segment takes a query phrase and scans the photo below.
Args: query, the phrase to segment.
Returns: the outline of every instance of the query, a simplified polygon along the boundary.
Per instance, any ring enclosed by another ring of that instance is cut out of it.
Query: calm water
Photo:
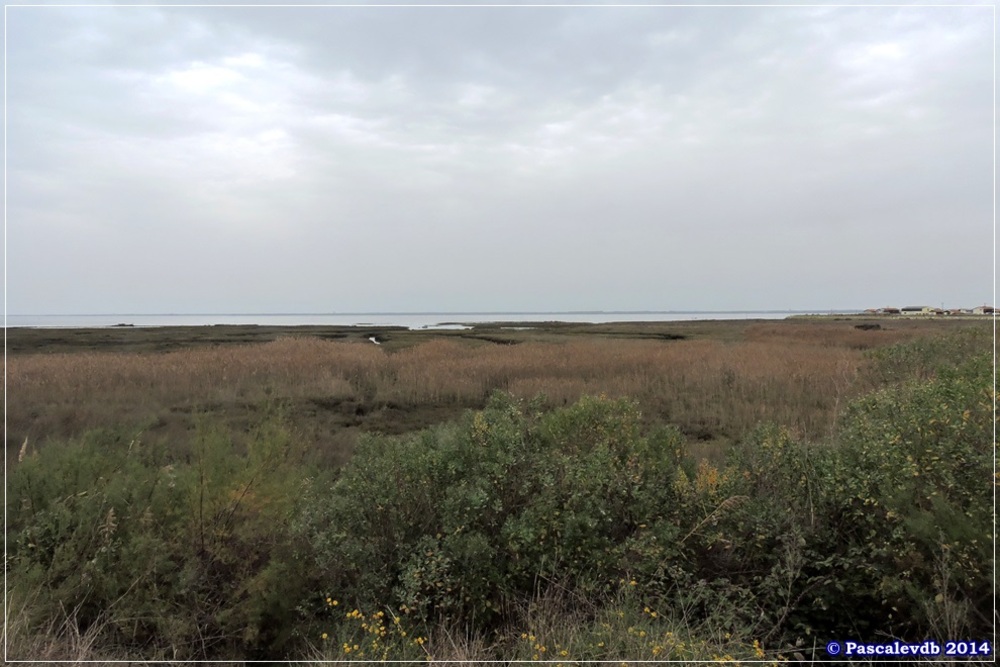
[[[73,315],[7,315],[6,325],[10,327],[109,327],[121,323],[144,327],[167,326],[188,326],[249,324],[280,326],[309,325],[364,325],[403,326],[413,329],[444,327],[460,323],[469,324],[489,322],[545,322],[550,321],[600,323],[614,322],[757,319],[782,319],[794,314],[848,312],[858,311],[818,311],[705,311],[621,312],[607,311],[585,312],[536,312],[524,313],[502,312],[460,313],[349,313],[331,314],[311,313],[289,314],[115,314]]]

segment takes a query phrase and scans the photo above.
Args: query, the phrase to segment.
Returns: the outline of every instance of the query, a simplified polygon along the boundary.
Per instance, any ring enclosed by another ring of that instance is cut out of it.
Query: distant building
[[[993,306],[984,305],[974,308],[972,312],[975,314],[995,314],[996,310]]]
[[[894,315],[895,314],[900,314],[900,309],[893,307],[886,307],[881,309],[881,313],[888,314]]]
[[[902,314],[917,315],[930,315],[934,314],[934,309],[928,306],[906,306],[901,309]]]

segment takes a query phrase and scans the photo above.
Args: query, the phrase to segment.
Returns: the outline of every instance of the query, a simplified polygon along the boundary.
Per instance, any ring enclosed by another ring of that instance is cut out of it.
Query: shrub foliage
[[[238,452],[224,433],[205,423],[194,436],[190,461],[171,461],[165,451],[146,448],[138,437],[105,431],[92,433],[84,440],[46,447],[19,464],[8,485],[8,546],[12,575],[22,589],[43,591],[31,609],[39,625],[68,614],[84,629],[100,624],[109,643],[127,646],[150,657],[178,659],[208,656],[245,656],[263,648],[281,644],[288,636],[288,594],[294,591],[294,577],[286,576],[294,565],[286,530],[300,486],[293,441],[278,416],[262,420],[244,452]]]

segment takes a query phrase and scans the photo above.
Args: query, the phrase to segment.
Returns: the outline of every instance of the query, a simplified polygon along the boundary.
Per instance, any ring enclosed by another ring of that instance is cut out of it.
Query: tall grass
[[[811,324],[749,326],[742,341],[696,340],[669,341],[585,339],[566,342],[528,342],[512,346],[472,344],[455,340],[434,340],[392,353],[370,344],[327,341],[304,337],[289,337],[262,344],[208,347],[156,353],[79,352],[15,356],[8,360],[8,452],[27,438],[34,444],[49,437],[69,437],[97,427],[126,422],[146,426],[189,428],[188,414],[200,410],[250,414],[263,402],[288,401],[303,420],[320,418],[325,411],[356,411],[356,425],[365,427],[365,416],[384,408],[413,412],[433,406],[482,407],[493,390],[504,390],[522,398],[544,393],[549,407],[570,404],[586,393],[636,398],[648,420],[676,424],[691,440],[735,439],[762,420],[783,423],[796,433],[814,440],[829,435],[841,406],[871,384],[858,382],[859,373],[868,363],[863,349],[904,336],[877,337],[883,333],[839,328],[834,336],[823,335],[824,326]],[[322,437],[335,441],[344,423],[325,424]]]

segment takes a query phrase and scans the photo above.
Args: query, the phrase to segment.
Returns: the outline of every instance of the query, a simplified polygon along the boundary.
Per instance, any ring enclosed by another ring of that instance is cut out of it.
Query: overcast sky
[[[816,309],[915,305],[976,306],[993,300],[993,7],[394,7],[35,7],[6,7],[7,311],[12,314],[697,309]]]

